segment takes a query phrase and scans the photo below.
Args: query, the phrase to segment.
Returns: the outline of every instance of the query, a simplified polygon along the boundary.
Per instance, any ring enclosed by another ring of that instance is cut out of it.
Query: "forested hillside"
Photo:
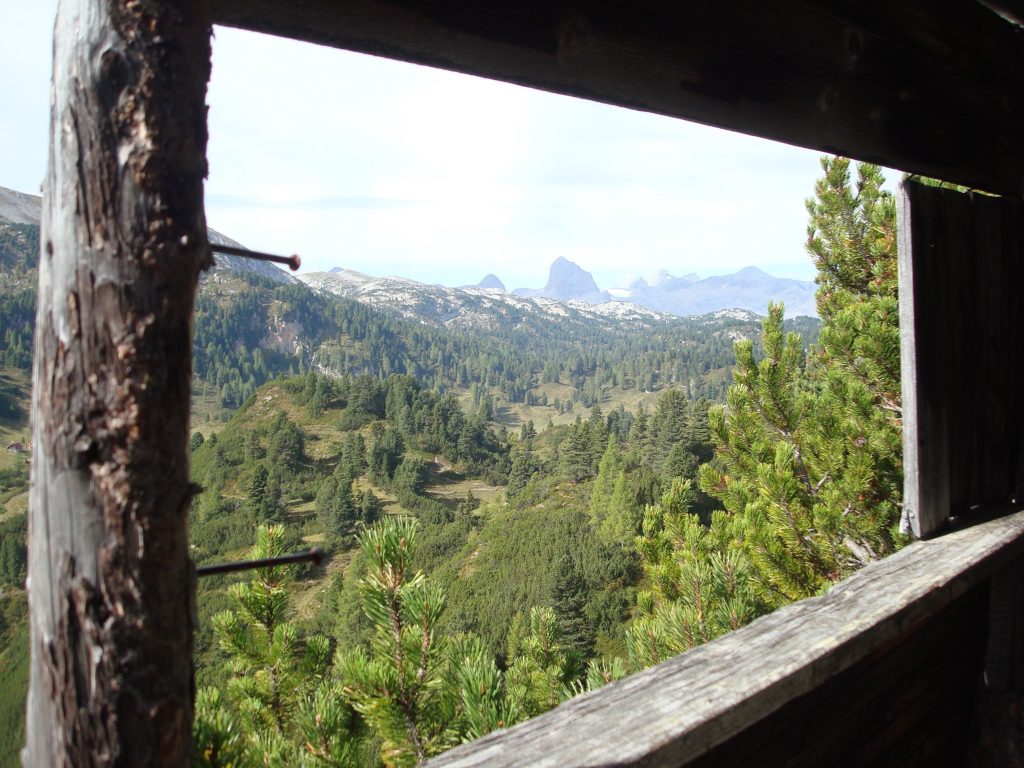
[[[575,407],[587,407],[608,397],[635,405],[665,387],[681,387],[690,398],[724,399],[735,338],[756,338],[758,317],[746,311],[720,311],[696,317],[677,318],[619,304],[619,313],[607,314],[549,300],[521,299],[516,303],[495,302],[457,290],[410,283],[415,289],[397,308],[385,309],[313,289],[264,264],[235,257],[219,257],[218,266],[203,277],[196,303],[194,360],[197,412],[213,419],[241,405],[257,387],[277,375],[313,369],[336,375],[365,372],[380,377],[395,373],[412,375],[430,388],[467,393],[475,384],[479,397],[491,397],[497,419],[516,425],[525,418],[562,420]],[[14,224],[0,218],[0,264],[6,279],[0,287],[0,327],[3,333],[0,366],[29,369],[39,242],[38,224]],[[797,318],[787,323],[813,344],[819,324],[815,318]],[[458,293],[460,323],[447,322],[445,296]]]
[[[541,713],[570,697],[699,645],[789,601],[806,597],[902,545],[896,528],[902,479],[894,208],[877,168],[861,165],[854,183],[849,162],[833,158],[809,203],[808,249],[819,270],[820,340],[817,322],[788,323],[778,306],[765,319],[729,312],[620,328],[509,310],[489,329],[450,328],[231,269],[207,274],[197,303],[195,409],[190,468],[198,491],[189,513],[192,554],[198,566],[322,546],[323,563],[201,578],[198,591],[196,744],[198,765],[411,765],[461,742]],[[19,744],[24,675],[25,456],[7,451],[0,466],[0,661],[10,682],[0,697],[1,756]],[[24,441],[28,373],[12,342],[0,384],[4,438]],[[13,276],[5,292],[33,291],[32,230],[0,224]],[[31,339],[13,325],[20,309],[12,297],[2,316],[27,355]]]
[[[320,543],[330,554],[323,566],[305,569],[285,590],[295,654],[321,636],[339,660],[372,677],[373,661],[360,655],[377,640],[373,613],[367,614],[368,574],[391,565],[376,563],[366,537],[399,536],[389,526],[402,519],[415,520],[415,531],[403,527],[400,539],[416,541],[402,557],[406,580],[422,569],[431,586],[420,598],[438,603],[417,621],[428,621],[430,631],[483,659],[496,676],[522,675],[517,692],[502,693],[505,722],[541,712],[586,684],[588,664],[624,666],[600,659],[627,656],[627,629],[642,571],[633,543],[646,508],[670,488],[671,479],[692,482],[698,465],[712,454],[705,401],[690,402],[678,389],[665,391],[650,414],[593,408],[588,418],[538,433],[529,422],[516,432],[492,425],[484,404],[467,414],[452,395],[437,395],[404,375],[333,378],[311,373],[275,381],[259,390],[216,435],[193,437],[193,477],[205,489],[195,503],[190,534],[198,564],[240,556],[251,545],[258,525],[282,525],[269,533],[277,552]],[[233,708],[242,723],[278,722],[277,741],[266,748],[287,763],[301,759],[295,745],[302,719],[266,691],[249,687],[259,674],[272,675],[271,648],[253,651],[260,612],[246,606],[237,585],[225,589],[225,579],[212,579],[199,585],[201,683],[211,688],[203,695]],[[424,755],[478,730],[436,713],[424,729],[441,729]],[[323,675],[302,676],[296,660],[296,690],[314,691]],[[205,737],[215,743],[227,725],[204,720]],[[235,676],[245,655],[245,677]],[[252,583],[253,594],[270,587]],[[374,723],[369,710],[361,727]],[[376,724],[383,739],[388,725]]]

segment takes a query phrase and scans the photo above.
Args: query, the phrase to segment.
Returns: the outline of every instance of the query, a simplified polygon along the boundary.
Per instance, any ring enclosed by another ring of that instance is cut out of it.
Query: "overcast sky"
[[[563,255],[592,272],[602,289],[626,284],[633,275],[727,273],[753,263],[776,275],[812,279],[813,267],[803,248],[806,223],[805,203],[820,172],[818,153],[670,119],[432,69],[216,27],[212,78],[209,89],[210,173],[205,193],[208,224],[251,248],[302,255],[306,271],[340,266],[376,275],[394,274],[451,285],[476,282],[492,271],[510,287],[543,285],[553,259]],[[57,4],[49,0],[0,0],[0,65],[5,74],[0,83],[0,185],[38,194],[45,170],[52,18]]]

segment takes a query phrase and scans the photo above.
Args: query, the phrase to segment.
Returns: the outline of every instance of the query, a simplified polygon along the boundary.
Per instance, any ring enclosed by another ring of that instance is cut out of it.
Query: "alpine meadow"
[[[499,280],[460,290],[336,271],[298,278],[239,259],[220,261],[204,278],[196,302],[192,406],[190,547],[197,566],[322,548],[323,561],[202,577],[197,593],[195,759],[199,766],[412,766],[461,743],[516,723],[729,632],[787,603],[809,597],[905,544],[898,527],[903,486],[895,206],[878,167],[828,157],[808,207],[806,251],[817,269],[816,317],[792,316],[776,302],[763,315],[731,305],[685,316],[630,300],[613,301],[588,280],[589,300],[505,291]],[[26,600],[27,421],[39,244],[39,222],[10,221],[0,209],[0,439],[0,568],[0,764],[15,766],[22,741],[28,666]],[[678,284],[674,300],[713,288]],[[565,262],[549,283],[580,278]]]

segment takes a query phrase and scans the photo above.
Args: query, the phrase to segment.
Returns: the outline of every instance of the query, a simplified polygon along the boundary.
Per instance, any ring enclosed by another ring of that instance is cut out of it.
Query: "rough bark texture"
[[[206,138],[205,94],[210,64],[210,11],[208,1],[61,0],[56,21],[49,166],[44,194],[33,388],[33,439],[29,587],[32,659],[24,763],[28,766],[97,765],[186,765],[190,760],[193,687],[192,653],[194,574],[188,555],[186,522],[190,494],[187,457],[193,300],[199,271],[208,258],[203,208]]]

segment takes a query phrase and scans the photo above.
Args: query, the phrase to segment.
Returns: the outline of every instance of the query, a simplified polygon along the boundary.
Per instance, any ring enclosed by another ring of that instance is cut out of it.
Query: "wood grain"
[[[61,0],[56,21],[49,163],[43,201],[32,398],[33,449],[29,515],[30,684],[23,763],[27,766],[180,766],[191,762],[192,666],[194,579],[187,542],[187,514],[191,493],[187,449],[191,379],[192,309],[200,269],[209,259],[203,210],[206,138],[205,90],[209,72],[209,6],[202,0],[146,4],[123,0]]]
[[[930,540],[917,542],[886,559],[868,566],[824,595],[786,607],[743,628],[646,671],[569,702],[529,722],[451,751],[428,763],[432,766],[529,766],[686,765],[805,694],[819,688],[866,659],[912,635],[1004,565],[1024,553],[1024,512],[1019,512]]]
[[[899,244],[902,388],[904,408],[905,519],[919,538],[940,532],[951,517],[969,514],[972,509],[1007,503],[1017,494],[1024,427],[1024,404],[1019,395],[1019,383],[1024,372],[1024,316],[1019,307],[1020,286],[1024,283],[1024,205],[1020,201],[933,187],[910,181],[901,185],[899,204]]]

